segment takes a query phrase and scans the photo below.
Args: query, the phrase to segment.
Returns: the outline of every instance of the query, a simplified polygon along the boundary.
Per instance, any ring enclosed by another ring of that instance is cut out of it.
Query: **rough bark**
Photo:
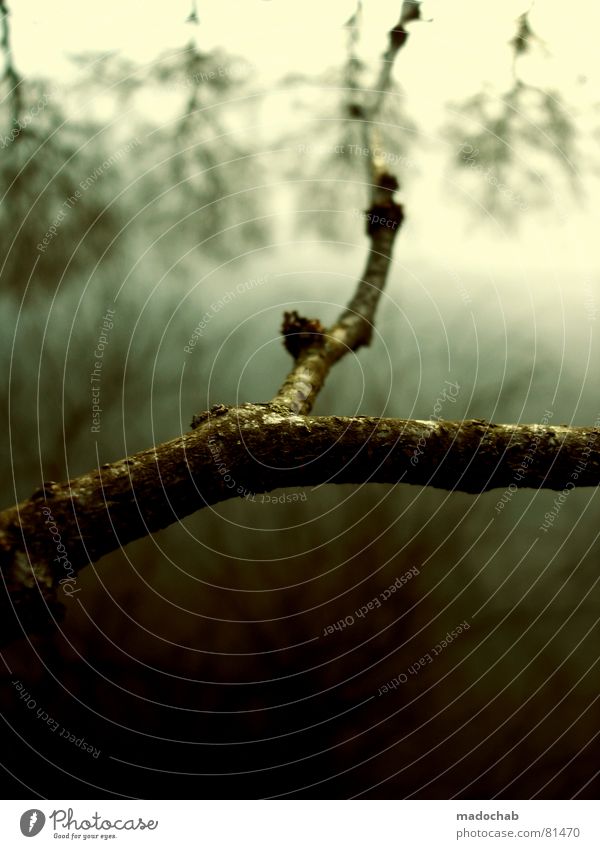
[[[600,429],[537,425],[498,425],[481,421],[441,422],[361,417],[311,417],[290,414],[286,407],[269,404],[251,404],[233,408],[218,406],[194,419],[194,430],[175,439],[62,484],[47,483],[27,501],[0,513],[0,568],[7,592],[0,618],[0,638],[4,641],[52,623],[52,617],[61,611],[61,603],[78,595],[77,572],[81,567],[134,540],[161,529],[199,509],[234,497],[247,498],[282,487],[301,488],[322,484],[405,483],[477,494],[494,488],[525,487],[560,489],[600,485]]]

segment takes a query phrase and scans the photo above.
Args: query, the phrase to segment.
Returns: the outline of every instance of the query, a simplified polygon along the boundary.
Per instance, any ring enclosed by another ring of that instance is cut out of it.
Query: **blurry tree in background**
[[[570,186],[575,191],[578,187],[576,166],[579,156],[576,146],[576,131],[573,118],[559,93],[529,84],[519,76],[519,62],[529,51],[544,48],[529,24],[529,12],[523,12],[518,20],[515,35],[510,45],[513,53],[512,71],[513,81],[511,87],[503,93],[482,90],[463,103],[452,106],[453,120],[447,130],[449,138],[457,152],[456,162],[459,167],[468,167],[486,175],[481,203],[488,215],[499,216],[509,222],[516,220],[515,207],[524,209],[533,204],[550,204],[553,196],[553,177],[548,174],[548,163],[554,172],[557,163],[566,175]],[[518,193],[509,190],[510,185],[518,186]]]

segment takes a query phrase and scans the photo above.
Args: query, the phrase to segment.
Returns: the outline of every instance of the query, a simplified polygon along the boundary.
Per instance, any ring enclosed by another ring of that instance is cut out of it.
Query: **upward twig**
[[[377,155],[378,146],[372,143],[376,121],[390,87],[393,64],[408,35],[405,28],[408,23],[420,18],[420,3],[416,0],[403,0],[399,22],[390,30],[388,47],[383,55],[375,89],[375,97],[370,105],[358,111],[356,117],[362,121],[371,182],[369,188],[370,206],[366,213],[367,230],[370,240],[369,252],[365,269],[352,298],[336,323],[329,329],[323,328],[318,320],[303,318],[294,313],[286,314],[283,329],[286,347],[295,359],[294,365],[272,402],[287,407],[291,412],[306,414],[310,412],[332,366],[344,355],[370,343],[378,303],[387,279],[394,242],[403,221],[403,207],[394,201],[394,193],[399,187],[397,179],[387,171]],[[359,3],[356,14],[351,18],[350,25],[354,25],[361,7]]]
[[[403,207],[394,201],[393,194],[397,187],[396,179],[383,173],[380,183],[375,188],[373,202],[366,214],[368,232],[370,240],[369,252],[365,269],[353,296],[335,324],[329,329],[323,328],[317,320],[301,318],[297,313],[286,314],[283,329],[286,347],[295,359],[294,365],[272,402],[284,406],[292,412],[306,414],[310,412],[332,366],[344,355],[370,343],[376,308],[387,279],[394,242],[403,220]]]

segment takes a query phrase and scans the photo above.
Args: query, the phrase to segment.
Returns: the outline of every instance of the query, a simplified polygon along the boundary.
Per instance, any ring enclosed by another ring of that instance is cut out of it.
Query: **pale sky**
[[[295,69],[313,74],[340,59],[344,36],[342,26],[355,8],[356,0],[220,0],[198,0],[200,25],[196,27],[184,23],[191,7],[190,0],[106,0],[101,4],[84,0],[56,0],[51,4],[37,0],[14,0],[10,4],[13,20],[13,37],[16,59],[23,72],[62,76],[68,74],[67,54],[115,50],[143,62],[150,62],[162,51],[185,44],[194,33],[200,47],[221,46],[245,56],[267,79]],[[410,79],[418,64],[422,97],[453,97],[487,79],[497,82],[507,70],[507,41],[513,33],[513,20],[530,4],[515,0],[424,0],[423,17],[433,18],[433,22],[412,25],[419,49],[407,50],[401,60]],[[549,52],[542,64],[532,58],[529,70],[533,77],[541,73],[546,84],[560,84],[570,87],[577,76],[586,74],[592,87],[600,78],[597,56],[597,25],[600,13],[594,0],[573,0],[567,5],[552,0],[537,0],[532,7],[531,20]],[[401,0],[364,0],[364,42],[367,56],[380,53],[385,33],[397,18]],[[443,75],[435,72],[442,65]],[[429,65],[426,77],[422,72]]]
[[[193,36],[201,49],[220,47],[241,56],[255,69],[258,84],[268,86],[284,75],[296,71],[313,76],[340,64],[344,60],[346,35],[343,25],[355,9],[355,0],[198,0],[199,27],[184,23],[192,6],[189,0],[125,0],[104,0],[102,4],[81,0],[56,0],[52,5],[38,0],[11,0],[14,59],[23,75],[39,74],[67,81],[79,73],[67,57],[91,51],[117,51],[139,62],[150,63],[165,51],[185,45]],[[423,133],[438,139],[449,101],[459,101],[486,88],[500,96],[511,84],[509,39],[514,35],[516,16],[531,5],[518,0],[424,0],[423,17],[433,21],[411,23],[411,39],[398,58],[394,74],[406,93],[408,110]],[[597,60],[599,8],[592,0],[573,0],[567,5],[551,0],[537,0],[531,6],[530,20],[541,40],[520,68],[526,81],[563,92],[579,126],[600,126],[600,64]],[[562,219],[525,214],[514,249],[523,261],[525,245],[533,263],[573,267],[575,261],[584,270],[600,267],[596,234],[600,197],[597,177],[586,175],[583,205],[563,208]],[[423,251],[435,233],[436,250],[460,258],[466,223],[464,215],[440,205],[440,167],[423,146],[412,155],[420,163],[419,192],[411,201],[412,220],[423,225],[422,232],[413,233],[411,244]],[[398,18],[401,0],[364,0],[362,55],[375,62],[385,45],[386,33]],[[494,262],[509,264],[515,259],[503,247]],[[281,112],[280,120],[285,123],[291,105]],[[589,134],[593,155],[598,145]],[[280,112],[282,98],[271,112]]]

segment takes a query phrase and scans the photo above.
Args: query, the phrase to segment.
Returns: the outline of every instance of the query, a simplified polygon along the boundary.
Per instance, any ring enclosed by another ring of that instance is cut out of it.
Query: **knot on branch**
[[[406,31],[403,27],[400,26],[390,31],[390,44],[393,50],[399,50],[403,45],[408,37],[408,33]]]
[[[356,120],[360,119],[364,119],[365,113],[363,106],[361,104],[353,102],[353,103],[348,104],[347,108],[348,116],[349,117]]]
[[[300,316],[296,310],[289,312],[285,312],[281,331],[284,338],[284,344],[289,353],[296,359],[302,351],[309,347],[322,344],[326,329],[318,319],[311,319]]]
[[[387,197],[386,193],[389,193],[390,199],[394,192],[399,189],[399,183],[396,177],[388,172],[382,172],[377,182],[377,188],[382,191],[380,192],[383,197]]]
[[[394,232],[401,226],[404,216],[403,207],[394,201],[393,195],[399,188],[399,183],[395,176],[387,172],[383,172],[379,176],[373,192],[373,201],[371,206],[365,213],[367,235],[373,238],[378,231]]]
[[[381,230],[394,233],[401,225],[404,218],[404,212],[401,205],[394,200],[394,194],[400,187],[397,179],[387,171],[377,175],[377,181],[374,187],[371,206],[365,213],[365,217],[367,224],[367,235],[372,237]]]
[[[400,20],[396,26],[389,32],[390,46],[392,50],[397,51],[403,46],[409,35],[404,28],[406,24],[414,20],[420,20],[421,16],[420,4],[420,0],[404,0]]]
[[[374,203],[365,213],[367,235],[372,237],[380,230],[395,232],[402,224],[404,217],[403,207],[391,199],[385,203],[378,202]]]

